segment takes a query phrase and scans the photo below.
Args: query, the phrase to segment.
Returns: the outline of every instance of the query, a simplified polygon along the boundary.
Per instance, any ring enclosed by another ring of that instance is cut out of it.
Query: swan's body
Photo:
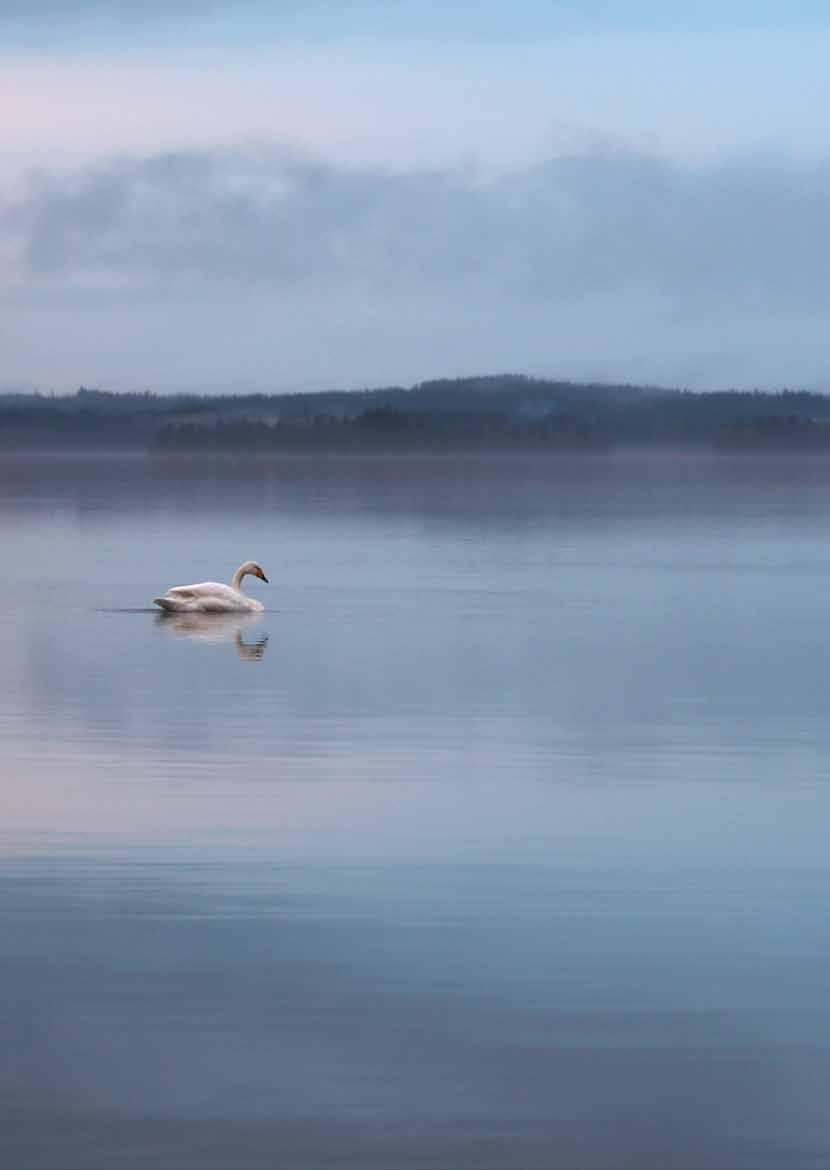
[[[220,614],[263,611],[264,607],[261,602],[241,592],[241,580],[247,575],[253,575],[267,583],[268,579],[259,565],[252,561],[247,561],[238,568],[233,577],[230,586],[215,582],[205,582],[169,588],[163,596],[154,599],[154,603],[167,612],[178,613]]]

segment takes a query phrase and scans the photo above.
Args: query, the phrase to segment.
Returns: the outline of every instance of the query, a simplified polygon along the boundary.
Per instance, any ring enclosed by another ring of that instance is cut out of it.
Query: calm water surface
[[[689,1170],[830,1167],[830,921],[828,917],[830,468],[821,463],[683,456],[571,460],[396,459],[174,466],[135,459],[6,459],[0,466],[3,597],[0,637],[0,1164],[14,1170],[316,1168],[469,1170]],[[273,584],[246,583],[269,609],[253,622],[166,621],[147,607],[168,584],[229,576],[249,556],[261,561]]]

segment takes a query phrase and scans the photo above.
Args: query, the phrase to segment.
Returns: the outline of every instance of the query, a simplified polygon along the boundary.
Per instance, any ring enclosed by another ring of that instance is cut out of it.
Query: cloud
[[[813,304],[830,299],[830,163],[746,162],[694,170],[635,154],[609,153],[559,159],[487,182],[456,172],[423,171],[404,175],[341,168],[275,149],[267,152],[191,152],[115,161],[60,178],[35,178],[24,198],[6,208],[4,222],[29,281],[200,281],[213,279],[290,285],[320,282],[382,288],[465,288],[498,287],[520,301],[555,303],[592,293],[621,293],[635,286],[683,304],[729,295],[777,304]]]
[[[486,181],[459,170],[423,170],[401,175],[374,168],[346,168],[275,148],[184,152],[112,160],[63,176],[41,174],[2,213],[3,248],[17,277],[5,295],[60,307],[68,318],[81,304],[141,312],[164,303],[170,322],[201,304],[207,314],[226,321],[243,311],[253,320],[266,304],[286,322],[286,314],[313,314],[318,338],[348,345],[350,364],[365,341],[365,321],[383,322],[375,341],[379,353],[393,345],[408,373],[413,351],[435,342],[451,366],[482,368],[502,354],[511,364],[536,366],[550,341],[569,373],[597,374],[598,360],[585,357],[602,345],[603,361],[618,361],[610,376],[657,374],[671,381],[745,377],[777,338],[773,378],[813,382],[822,376],[824,342],[810,332],[830,306],[830,164],[757,159],[695,168],[626,152],[598,152],[556,159]],[[358,368],[325,381],[361,379]],[[493,322],[505,344],[493,349]],[[453,356],[453,325],[460,350]]]

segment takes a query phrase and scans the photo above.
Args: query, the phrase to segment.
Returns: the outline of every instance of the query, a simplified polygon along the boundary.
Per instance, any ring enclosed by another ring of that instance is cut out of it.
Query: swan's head
[[[268,584],[268,579],[262,568],[257,562],[251,561],[247,561],[238,569],[237,574],[240,579],[246,575],[253,575]]]

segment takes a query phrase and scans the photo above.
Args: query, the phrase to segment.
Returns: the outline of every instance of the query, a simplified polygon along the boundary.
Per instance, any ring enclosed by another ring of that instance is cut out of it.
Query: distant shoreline
[[[561,382],[514,375],[489,375],[484,377],[428,382],[416,386],[300,394],[224,396],[121,394],[83,388],[68,398],[23,394],[0,394],[0,455],[17,452],[117,452],[169,457],[233,455],[395,455],[600,454],[624,450],[689,450],[830,453],[830,396],[793,390],[776,393],[740,391],[692,392],[643,386]]]

